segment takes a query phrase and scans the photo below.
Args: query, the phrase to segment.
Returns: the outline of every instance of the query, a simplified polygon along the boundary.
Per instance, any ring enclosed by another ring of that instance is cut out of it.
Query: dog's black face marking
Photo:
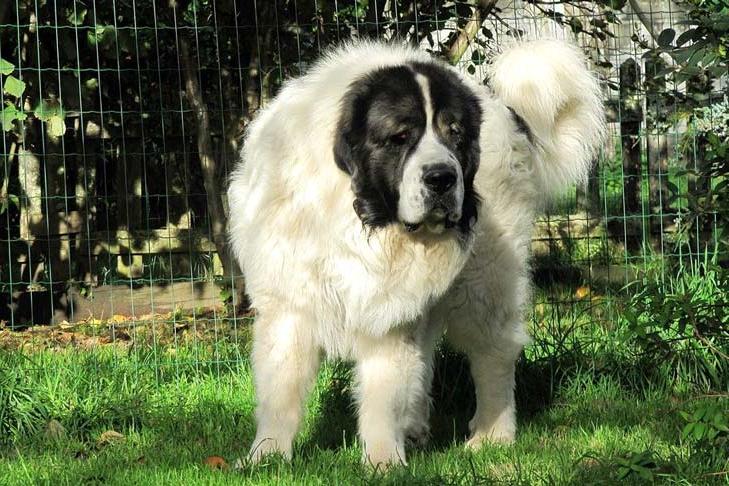
[[[338,166],[352,177],[352,187],[356,197],[353,207],[365,226],[377,228],[396,221],[398,195],[397,190],[407,155],[416,145],[423,133],[426,125],[424,102],[421,91],[410,69],[404,66],[396,66],[378,70],[353,83],[344,98],[334,149],[335,160]]]
[[[352,177],[352,187],[355,197],[353,208],[365,227],[376,228],[399,222],[411,230],[416,229],[420,222],[398,220],[399,189],[401,185],[405,165],[414,152],[429,126],[439,141],[457,160],[463,176],[463,201],[459,219],[455,224],[462,236],[469,235],[478,212],[479,200],[472,184],[479,162],[479,137],[481,118],[481,110],[478,98],[455,74],[444,67],[433,64],[414,63],[407,65],[382,68],[367,75],[351,84],[342,101],[341,113],[334,144],[334,155],[337,165]],[[423,87],[417,79],[418,74],[427,80],[429,107],[423,93]],[[426,120],[428,111],[432,112],[432,120]],[[454,226],[453,222],[446,221],[446,227]]]

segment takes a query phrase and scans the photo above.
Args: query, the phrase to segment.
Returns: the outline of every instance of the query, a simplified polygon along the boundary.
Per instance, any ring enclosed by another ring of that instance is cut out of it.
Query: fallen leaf
[[[62,438],[66,435],[66,431],[62,424],[54,419],[52,419],[47,423],[44,434],[47,439],[52,440],[58,440]]]
[[[575,294],[575,298],[578,299],[584,299],[584,298],[589,296],[591,291],[589,286],[581,286],[576,289]]]
[[[109,318],[108,322],[113,323],[124,323],[130,320],[132,320],[128,317],[123,315],[118,314],[114,314]]]
[[[73,329],[75,326],[75,324],[72,324],[65,320],[61,322],[60,321],[59,328],[63,330]]]
[[[121,442],[125,441],[125,436],[117,431],[109,430],[102,433],[99,437],[97,441],[97,446],[102,447],[115,444]]]
[[[227,469],[228,466],[226,462],[222,457],[218,456],[209,456],[204,460],[204,464],[213,469],[219,469],[217,470]]]

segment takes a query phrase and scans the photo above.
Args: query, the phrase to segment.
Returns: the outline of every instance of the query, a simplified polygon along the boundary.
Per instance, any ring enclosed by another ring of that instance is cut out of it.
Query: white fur
[[[433,62],[424,52],[376,43],[351,44],[327,54],[305,77],[289,82],[249,127],[241,162],[234,171],[228,192],[230,207],[230,242],[246,278],[247,290],[259,315],[254,325],[253,364],[258,405],[256,413],[258,429],[251,451],[253,459],[276,450],[289,457],[306,395],[316,375],[321,353],[356,361],[356,395],[365,461],[375,464],[405,463],[405,435],[426,435],[433,346],[445,328],[452,343],[467,353],[471,363],[478,403],[468,444],[475,447],[487,440],[511,441],[515,435],[513,362],[528,339],[523,320],[530,293],[527,263],[533,220],[541,197],[584,179],[603,131],[602,110],[596,84],[577,50],[563,43],[542,41],[514,47],[495,60],[491,76],[495,94],[464,78],[479,93],[484,114],[481,136],[481,166],[476,177],[477,191],[484,198],[473,240],[465,248],[452,237],[424,232],[409,234],[396,224],[367,234],[353,210],[349,177],[337,168],[331,152],[341,99],[351,81],[376,68],[410,61]],[[535,133],[534,145],[519,131],[506,105],[520,114]]]

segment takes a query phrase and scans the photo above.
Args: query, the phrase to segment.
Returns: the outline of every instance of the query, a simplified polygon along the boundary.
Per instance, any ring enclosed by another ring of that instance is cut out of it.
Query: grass
[[[344,363],[326,363],[317,381],[291,464],[273,456],[260,466],[231,467],[245,454],[254,435],[254,397],[249,363],[250,319],[226,319],[224,315],[199,312],[192,317],[179,312],[138,321],[110,320],[16,332],[0,329],[0,484],[433,484],[597,484],[630,483],[729,484],[729,338],[729,274],[707,259],[667,277],[661,262],[630,290],[633,296],[582,279],[538,280],[530,326],[534,339],[517,366],[518,437],[512,446],[488,446],[477,452],[466,451],[463,445],[475,402],[465,359],[444,347],[439,348],[433,392],[432,437],[427,447],[409,450],[409,465],[384,472],[361,466],[350,389],[350,367]]]
[[[291,463],[272,457],[262,465],[232,469],[236,459],[245,455],[254,434],[252,381],[247,357],[248,329],[236,329],[236,334],[215,333],[215,339],[183,339],[127,341],[125,345],[30,347],[0,352],[0,484],[399,484],[611,484],[620,479],[633,483],[658,481],[691,484],[728,484],[727,450],[681,435],[687,419],[682,414],[712,404],[728,410],[727,390],[701,390],[657,362],[645,362],[615,338],[613,304],[603,299],[599,309],[586,310],[595,303],[551,306],[551,311],[534,319],[535,340],[518,367],[519,434],[513,446],[489,446],[474,454],[463,447],[467,421],[475,406],[465,360],[444,348],[439,353],[434,394],[433,436],[428,447],[410,450],[409,466],[383,472],[361,467],[349,389],[349,366],[333,362],[323,368],[308,406],[308,413]],[[228,468],[215,469],[204,463],[210,456],[221,456]],[[123,435],[122,439],[104,440],[101,435],[111,430]]]

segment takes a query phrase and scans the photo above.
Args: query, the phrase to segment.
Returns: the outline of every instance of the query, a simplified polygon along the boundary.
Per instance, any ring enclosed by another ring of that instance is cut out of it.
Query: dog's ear
[[[350,139],[349,127],[342,126],[342,122],[340,121],[335,137],[333,148],[335,162],[339,168],[351,176],[354,174],[353,151],[353,145]]]
[[[333,149],[335,162],[339,168],[353,177],[357,176],[356,153],[366,137],[367,125],[366,119],[367,115],[367,105],[365,101],[368,95],[367,82],[359,82],[352,85],[341,101],[340,110],[341,114],[336,127]]]
[[[354,89],[350,88],[350,90],[342,100],[340,108],[340,117],[337,124],[333,149],[335,162],[339,168],[351,176],[354,176],[355,170],[354,154],[358,136],[362,136],[362,127],[357,127],[357,122],[356,117],[363,116],[358,112],[359,102],[358,104],[359,93]]]

